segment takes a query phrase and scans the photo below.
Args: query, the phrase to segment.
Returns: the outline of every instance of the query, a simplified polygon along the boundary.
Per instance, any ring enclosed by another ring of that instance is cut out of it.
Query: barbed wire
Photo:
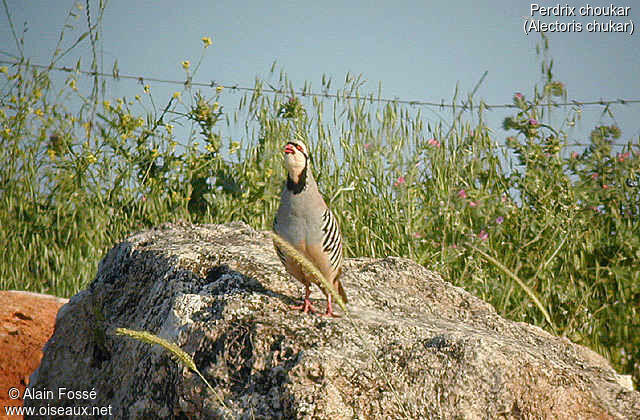
[[[83,70],[71,67],[44,65],[18,61],[0,60],[0,64],[6,64],[16,66],[29,66],[42,69],[59,71],[71,73],[77,73],[94,77],[98,76],[111,78],[115,80],[122,79],[135,80],[142,84],[146,82],[152,82],[186,86],[194,86],[214,88],[220,87],[236,91],[272,93],[286,93],[291,91],[286,89],[245,87],[235,84],[219,83],[212,81],[208,83],[189,80],[175,80],[152,77],[122,74],[117,71],[111,73]],[[466,103],[460,104],[445,103],[444,98],[440,102],[413,100],[394,98],[376,98],[371,95],[365,96],[324,92],[308,92],[303,90],[295,91],[290,93],[302,96],[342,99],[364,100],[372,102],[401,104],[427,107],[473,109],[481,106],[488,110],[503,108],[519,108],[514,104],[496,104],[492,105],[483,103],[476,105]],[[533,105],[539,107],[556,107],[575,106],[579,107],[590,106],[608,106],[616,104],[623,105],[640,103],[640,99],[598,99],[600,100],[581,101],[573,100],[548,104]]]
[[[269,93],[286,93],[290,91],[284,89],[243,87],[237,85],[221,84],[214,81],[208,83],[200,82],[194,82],[189,80],[181,81],[116,73],[116,74],[94,71],[83,70],[70,67],[45,65],[23,62],[0,60],[0,64],[5,64],[21,66],[30,66],[42,69],[60,71],[70,73],[79,73],[93,77],[98,76],[108,77],[115,80],[122,79],[135,80],[142,84],[148,81],[153,82],[179,85],[184,86],[196,86],[214,88],[220,86],[226,89],[255,92],[259,91]],[[444,103],[444,99],[441,103],[383,98],[374,98],[350,95],[298,91],[293,93],[303,96],[366,100],[375,102],[404,104],[422,106],[435,106],[443,108],[450,108],[471,109],[475,106],[464,102],[458,105]],[[640,103],[640,99],[627,100],[619,99],[615,100],[583,101],[572,101],[552,104],[552,106],[578,106],[593,105],[608,106],[614,104],[633,104]],[[492,105],[482,104],[486,108],[517,108],[516,104],[506,104]],[[590,146],[590,144],[577,142],[565,144],[569,148]],[[625,145],[613,143],[611,147],[625,147]],[[549,106],[542,104],[538,106]],[[497,146],[505,148],[507,146]]]

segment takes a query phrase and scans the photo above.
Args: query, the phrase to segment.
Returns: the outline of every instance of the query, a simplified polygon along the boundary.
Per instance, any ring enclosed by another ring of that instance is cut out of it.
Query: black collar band
[[[306,164],[301,172],[297,183],[293,181],[289,175],[287,177],[287,181],[286,188],[290,191],[295,195],[300,193],[306,188],[307,182],[307,167]]]

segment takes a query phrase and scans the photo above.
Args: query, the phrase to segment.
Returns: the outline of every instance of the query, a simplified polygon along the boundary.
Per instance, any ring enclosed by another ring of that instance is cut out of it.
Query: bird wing
[[[306,244],[306,254],[319,270],[341,295],[346,304],[347,298],[343,288],[339,279],[342,269],[342,258],[343,254],[342,245],[342,238],[337,221],[329,209],[327,207],[322,216],[322,221],[321,230],[322,236],[321,241],[314,241]]]

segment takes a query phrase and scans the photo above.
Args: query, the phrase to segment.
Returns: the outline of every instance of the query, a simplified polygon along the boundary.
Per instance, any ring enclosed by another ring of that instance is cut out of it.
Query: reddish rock
[[[56,315],[60,307],[69,300],[48,295],[19,291],[0,291],[0,418],[6,418],[4,407],[9,406],[22,406],[22,398],[11,400],[8,395],[10,388],[19,388],[21,397],[27,385],[31,374],[38,366],[42,357],[42,348],[53,333]]]

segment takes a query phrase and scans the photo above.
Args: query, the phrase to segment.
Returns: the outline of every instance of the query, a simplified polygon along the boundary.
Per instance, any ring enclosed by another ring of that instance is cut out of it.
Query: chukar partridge
[[[273,226],[275,232],[313,263],[340,295],[346,304],[347,298],[339,279],[342,267],[342,239],[338,223],[319,192],[310,168],[309,156],[305,144],[297,140],[291,140],[284,146],[284,165],[288,174],[286,183],[283,188],[280,203]],[[292,309],[301,309],[304,313],[314,312],[309,299],[312,278],[303,271],[299,265],[274,244],[278,255],[288,272],[305,285],[305,294],[303,304]],[[334,316],[332,305],[332,295],[320,285],[319,286],[327,298],[327,309],[325,315]]]

